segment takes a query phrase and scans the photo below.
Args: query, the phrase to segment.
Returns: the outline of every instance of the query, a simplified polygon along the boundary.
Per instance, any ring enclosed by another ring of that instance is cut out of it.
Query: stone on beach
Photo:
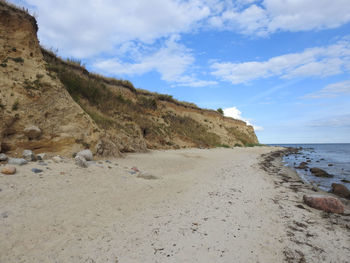
[[[88,164],[85,158],[79,155],[78,155],[74,158],[75,160],[75,164],[80,167],[84,168],[88,167]]]
[[[327,212],[336,213],[340,214],[344,213],[344,206],[341,202],[341,201],[336,198],[328,196],[319,195],[315,195],[311,196],[304,195],[303,198],[304,203],[313,208]]]
[[[345,185],[336,183],[333,183],[332,186],[332,193],[334,193],[334,194],[339,196],[342,197],[350,199],[350,191]]]
[[[1,169],[1,173],[8,175],[11,175],[16,173],[16,168],[12,166],[6,166]]]
[[[22,156],[25,160],[30,161],[36,161],[37,159],[36,155],[30,150],[24,150],[22,154]]]
[[[5,155],[7,154],[1,153],[0,156],[0,161],[5,161],[9,158]]]
[[[11,158],[8,160],[8,164],[17,165],[24,165],[28,163],[28,161],[22,158]]]
[[[314,176],[319,177],[323,177],[330,178],[334,176],[330,174],[323,170],[319,168],[311,168],[310,171]]]
[[[29,126],[24,129],[24,134],[30,139],[38,139],[40,137],[42,132],[41,132],[40,128],[39,128],[36,126]]]
[[[83,150],[79,152],[78,152],[76,156],[80,156],[84,158],[87,161],[91,161],[93,160],[93,156],[92,152],[88,149],[84,150]]]
[[[58,163],[62,162],[62,158],[59,156],[55,156],[51,159],[56,163]]]

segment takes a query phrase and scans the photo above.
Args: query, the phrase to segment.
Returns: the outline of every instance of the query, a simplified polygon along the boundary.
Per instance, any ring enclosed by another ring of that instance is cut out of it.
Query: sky
[[[150,0],[10,0],[16,5],[26,7],[37,18],[39,27],[38,37],[42,46],[56,51],[60,57],[80,59],[89,71],[112,77],[130,80],[138,88],[172,95],[179,100],[192,102],[203,108],[213,109],[222,108],[226,116],[242,119],[253,126],[261,143],[350,143],[350,0]]]

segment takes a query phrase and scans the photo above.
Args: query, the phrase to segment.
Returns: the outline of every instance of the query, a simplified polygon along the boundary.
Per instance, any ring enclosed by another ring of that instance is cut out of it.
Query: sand
[[[349,262],[350,252],[349,215],[329,215],[311,208],[302,209],[296,206],[302,204],[302,194],[311,190],[309,186],[296,191],[291,180],[285,180],[286,174],[298,181],[292,171],[282,166],[278,158],[265,170],[261,169],[262,155],[279,149],[275,147],[255,147],[251,148],[186,149],[182,150],[154,151],[144,154],[130,154],[123,158],[100,162],[85,168],[78,168],[70,158],[59,164],[47,159],[47,166],[32,163],[19,167],[16,175],[0,175],[0,262],[197,262]],[[42,173],[34,174],[32,168],[44,169]]]

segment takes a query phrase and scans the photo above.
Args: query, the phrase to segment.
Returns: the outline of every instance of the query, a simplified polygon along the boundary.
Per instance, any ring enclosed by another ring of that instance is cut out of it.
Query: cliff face
[[[224,117],[215,111],[201,109],[192,104],[176,101],[171,96],[152,93],[135,89],[130,82],[106,78],[89,72],[75,62],[63,61],[52,53],[41,49],[36,35],[37,27],[36,20],[25,12],[0,1],[0,151],[5,152],[18,153],[24,149],[31,149],[37,152],[49,152],[67,155],[87,147],[101,155],[117,155],[122,152],[144,151],[148,149],[192,147],[211,147],[221,145],[233,146],[237,144],[242,145],[259,143],[253,129],[242,121]],[[39,127],[43,133],[36,139],[29,139],[24,132],[25,128],[34,125]]]

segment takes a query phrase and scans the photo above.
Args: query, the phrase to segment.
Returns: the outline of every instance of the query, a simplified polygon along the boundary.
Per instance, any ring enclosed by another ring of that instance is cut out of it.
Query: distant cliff
[[[42,49],[37,38],[37,24],[35,19],[24,11],[0,1],[0,152],[18,153],[24,149],[31,149],[37,152],[46,152],[69,155],[83,148],[89,148],[99,155],[116,156],[123,152],[144,151],[148,149],[163,149],[189,147],[242,146],[259,143],[253,129],[242,121],[226,117],[215,111],[202,109],[193,104],[178,101],[169,96],[136,89],[129,81],[113,79],[90,73],[76,61],[66,61],[59,58],[52,52]],[[33,139],[23,130],[33,125],[40,129],[40,134]]]

